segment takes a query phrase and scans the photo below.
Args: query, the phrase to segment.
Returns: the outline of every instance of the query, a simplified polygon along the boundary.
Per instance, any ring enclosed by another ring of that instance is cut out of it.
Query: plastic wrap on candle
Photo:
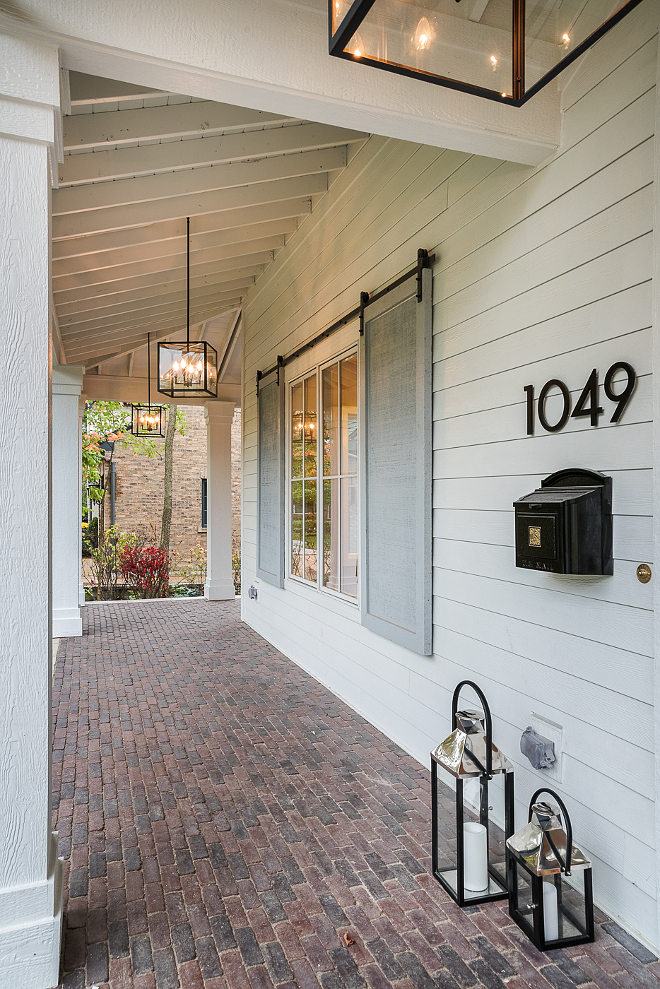
[[[543,904],[544,926],[544,935],[546,942],[558,939],[558,910],[557,891],[553,882],[543,882]]]
[[[470,891],[481,891],[487,889],[489,884],[488,871],[487,830],[483,825],[475,822],[464,823],[464,888]]]

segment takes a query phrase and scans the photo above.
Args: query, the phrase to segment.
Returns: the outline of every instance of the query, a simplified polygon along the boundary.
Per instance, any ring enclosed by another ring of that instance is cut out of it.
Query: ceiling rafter
[[[355,131],[167,93],[147,92],[127,84],[80,75],[73,78],[74,114],[64,119],[65,158],[59,169],[60,187],[53,195],[53,303],[66,360],[97,371],[93,380],[119,376],[142,382],[147,333],[156,341],[185,335],[188,307],[192,340],[202,333],[222,356],[223,379],[234,387],[241,377],[235,356],[239,351],[241,302],[246,293],[329,186],[332,176],[347,165],[349,150],[368,136]],[[191,218],[188,281],[186,216]]]

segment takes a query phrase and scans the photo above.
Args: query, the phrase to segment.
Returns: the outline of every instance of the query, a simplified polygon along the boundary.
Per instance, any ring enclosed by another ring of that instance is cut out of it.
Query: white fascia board
[[[148,397],[148,383],[146,378],[97,374],[86,374],[83,379],[83,388],[88,400],[120,401],[125,402],[146,402]],[[217,401],[230,401],[240,406],[241,392],[240,384],[224,383],[218,385]],[[195,405],[206,405],[210,401],[208,397],[195,400],[180,398],[171,399],[161,393],[155,392],[152,387],[151,401],[160,404]]]
[[[548,158],[559,145],[561,120],[558,89],[549,85],[523,108],[515,108],[328,56],[325,6],[292,5],[280,0],[265,5],[259,0],[231,0],[218,7],[213,18],[203,0],[190,0],[185,9],[186,36],[175,28],[182,18],[182,0],[169,0],[163,4],[136,4],[131,0],[119,0],[107,6],[77,4],[70,0],[24,0],[25,17],[32,20],[31,30],[61,47],[66,68],[169,91],[411,141],[534,165]]]

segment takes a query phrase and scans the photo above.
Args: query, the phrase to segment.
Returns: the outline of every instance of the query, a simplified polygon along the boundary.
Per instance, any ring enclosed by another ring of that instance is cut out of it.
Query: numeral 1
[[[527,396],[527,435],[534,435],[534,385],[529,385],[524,387],[524,390]]]

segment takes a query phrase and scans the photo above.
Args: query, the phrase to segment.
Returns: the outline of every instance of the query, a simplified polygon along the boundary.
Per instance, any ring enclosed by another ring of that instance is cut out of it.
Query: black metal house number
[[[558,379],[552,379],[546,382],[539,394],[536,409],[541,426],[548,432],[556,432],[562,429],[570,418],[590,417],[592,426],[597,426],[599,417],[605,411],[598,405],[598,370],[593,369],[572,412],[570,391],[565,383]],[[619,421],[632,395],[636,381],[635,371],[629,363],[621,361],[614,364],[607,371],[604,382],[604,391],[608,399],[616,404],[610,422],[615,423]],[[545,409],[548,394],[553,387],[559,388],[563,397],[563,408],[560,418],[554,423],[548,422]],[[528,385],[524,387],[527,398],[527,435],[533,435],[535,418],[534,385]],[[627,382],[621,392],[615,392],[613,385],[615,374],[622,369],[627,375]]]

